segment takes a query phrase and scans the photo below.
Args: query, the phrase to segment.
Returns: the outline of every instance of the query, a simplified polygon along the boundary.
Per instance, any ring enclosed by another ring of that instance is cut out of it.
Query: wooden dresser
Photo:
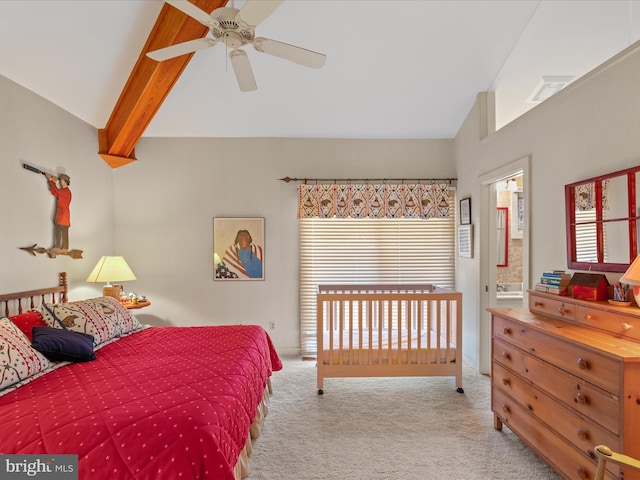
[[[594,479],[596,467],[594,447],[604,443],[617,451],[640,459],[640,308],[611,306],[606,302],[591,302],[531,291],[529,295],[529,309],[489,309],[492,315],[492,410],[494,414],[494,427],[500,431],[505,424],[545,460],[558,474],[567,479]],[[608,462],[606,479],[640,480],[640,473],[622,470]]]

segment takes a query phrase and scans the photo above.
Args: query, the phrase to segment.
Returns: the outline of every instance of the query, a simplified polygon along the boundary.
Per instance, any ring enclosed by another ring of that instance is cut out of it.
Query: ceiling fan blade
[[[267,54],[277,56],[304,66],[315,68],[321,68],[324,64],[326,59],[326,55],[299,47],[266,38],[258,37],[254,41],[254,48],[259,51]]]
[[[193,4],[187,0],[165,0],[166,2],[182,12],[198,21],[204,25],[210,27],[214,26],[214,22],[212,20],[210,15],[206,12]]]
[[[267,18],[284,0],[247,0],[247,2],[239,12],[236,20],[243,23],[254,27]]]
[[[146,55],[152,59],[158,61],[162,61],[177,57],[186,54],[192,53],[198,50],[214,46],[217,42],[216,40],[206,37],[183,42],[163,48],[148,52]]]
[[[257,85],[255,80],[249,60],[246,52],[242,50],[237,49],[231,51],[229,55],[234,72],[241,91],[253,91],[257,89]]]

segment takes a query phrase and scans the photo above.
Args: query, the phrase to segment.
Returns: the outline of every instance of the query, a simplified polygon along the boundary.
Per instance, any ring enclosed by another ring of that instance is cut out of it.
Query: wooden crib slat
[[[417,326],[417,332],[416,330],[417,338],[417,343],[418,353],[416,359],[416,363],[421,364],[421,357],[419,354],[422,348],[423,319],[423,300],[416,300]]]
[[[349,309],[349,316],[348,318],[350,330],[349,333],[349,358],[349,362],[352,363],[354,362],[357,363],[354,354],[354,348],[357,343],[354,342],[356,330],[355,325],[355,318],[357,314],[358,306],[358,301],[354,302],[350,302]]]
[[[334,332],[334,317],[335,305],[329,302],[329,339],[330,361],[330,365],[334,365],[334,336],[333,338]]]
[[[406,303],[407,319],[407,342],[409,346],[408,353],[407,362],[411,364],[416,363],[413,359],[412,353],[413,349],[413,342],[415,326],[415,321],[413,317],[414,305],[414,301],[409,299]]]
[[[447,340],[446,349],[446,358],[448,358],[450,352],[451,344],[451,322],[447,322],[446,327],[447,327],[446,336],[446,342]],[[446,304],[447,314],[447,318],[451,318],[451,306],[452,306],[450,301],[447,301]]]
[[[358,363],[361,364],[364,362],[363,355],[364,351],[363,344],[363,317],[364,313],[363,311],[364,305],[364,301],[359,302],[358,315],[358,346],[359,344],[358,353]]]
[[[368,363],[370,366],[373,362],[373,334],[374,330],[373,307],[373,303],[370,299],[366,302],[367,306],[368,340]]]

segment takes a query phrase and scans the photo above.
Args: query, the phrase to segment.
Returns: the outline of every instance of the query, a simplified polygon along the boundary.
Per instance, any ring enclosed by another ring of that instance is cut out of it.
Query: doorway
[[[491,316],[486,308],[499,307],[521,308],[528,305],[529,271],[529,173],[530,157],[527,156],[481,176],[482,193],[481,198],[481,222],[488,227],[481,230],[480,239],[480,303],[478,335],[479,349],[479,371],[487,375],[491,370]]]

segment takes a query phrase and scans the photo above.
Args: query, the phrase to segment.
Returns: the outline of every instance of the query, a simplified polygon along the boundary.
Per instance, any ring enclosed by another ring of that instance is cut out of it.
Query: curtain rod
[[[342,183],[361,182],[367,183],[372,182],[380,182],[384,183],[389,182],[418,182],[416,183],[425,182],[435,183],[438,182],[445,182],[450,184],[458,179],[456,178],[417,178],[419,179],[411,178],[386,178],[378,179],[374,178],[370,179],[344,178],[292,178],[287,176],[278,180],[280,180],[288,183],[292,181],[297,182],[311,183],[326,182]]]

